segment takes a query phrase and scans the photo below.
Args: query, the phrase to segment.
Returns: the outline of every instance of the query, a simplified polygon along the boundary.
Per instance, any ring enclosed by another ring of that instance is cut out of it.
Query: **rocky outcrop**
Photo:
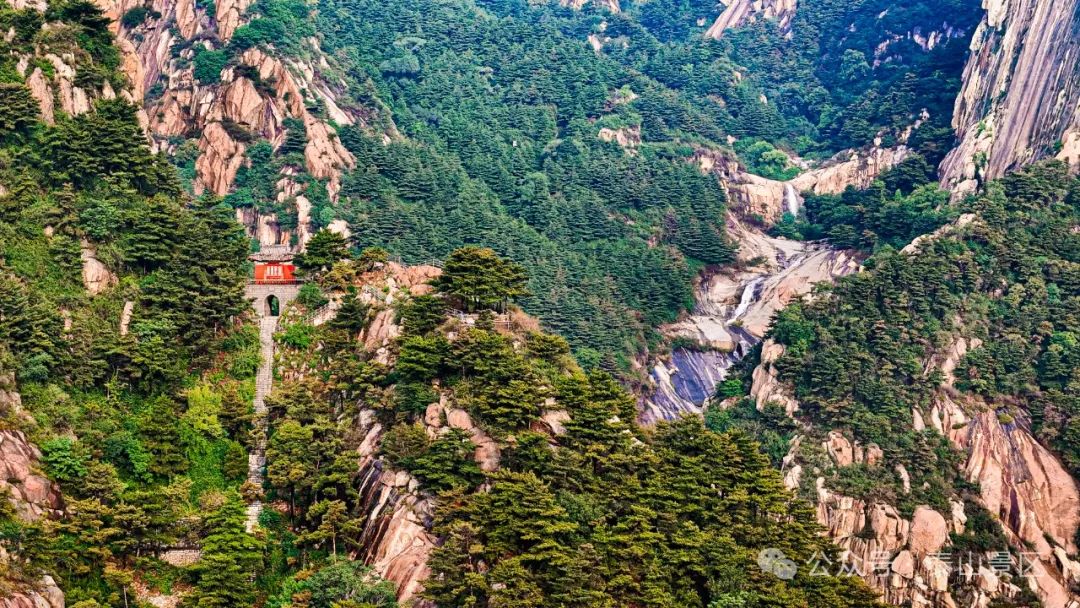
[[[695,287],[695,306],[692,312],[678,322],[661,328],[665,335],[682,343],[691,342],[695,348],[676,348],[669,359],[656,362],[651,373],[652,392],[642,403],[641,420],[646,423],[672,418],[686,412],[698,412],[728,372],[766,333],[774,314],[794,299],[808,295],[815,284],[858,271],[859,265],[850,253],[820,245],[769,237],[757,229],[747,225],[733,214],[728,216],[728,233],[740,246],[739,256],[743,269],[725,269],[700,277]]]
[[[87,88],[85,84],[79,86],[79,61],[86,60],[70,52],[51,52],[48,44],[38,45],[35,56],[25,54],[17,55],[16,70],[30,90],[31,94],[38,103],[42,120],[47,124],[54,124],[58,110],[72,116],[88,112],[95,99],[113,99],[118,95],[107,80],[98,88]],[[51,76],[48,76],[41,66],[42,62],[50,64]],[[43,30],[53,29],[55,25],[45,24]],[[35,64],[30,63],[32,59],[38,60]]]
[[[194,166],[199,180],[196,190],[200,191],[205,188],[218,195],[227,194],[244,160],[243,154],[246,148],[244,144],[234,141],[220,122],[213,122],[206,125],[202,132],[198,146],[201,153]]]
[[[30,443],[25,434],[20,431],[5,430],[0,432],[0,490],[5,491],[20,517],[29,521],[35,521],[43,517],[57,517],[63,512],[63,502],[58,487],[38,471],[41,454],[37,447]]]
[[[352,167],[355,161],[338,139],[330,126],[310,113],[304,102],[310,96],[308,82],[297,79],[285,63],[257,49],[248,49],[240,58],[240,64],[253,72],[230,69],[223,72],[219,91],[203,91],[195,84],[187,83],[194,88],[189,96],[182,90],[163,99],[163,110],[154,126],[155,131],[173,135],[180,129],[187,130],[193,127],[202,131],[199,147],[203,154],[196,163],[197,187],[204,187],[219,195],[229,193],[239,167],[244,161],[245,146],[232,138],[222,124],[227,121],[266,139],[277,147],[285,140],[285,119],[294,118],[303,122],[307,141],[304,152],[306,170],[314,177],[331,181],[330,192],[337,193],[341,170]],[[249,73],[263,83],[261,89],[248,77]]]
[[[755,217],[767,224],[773,224],[786,212],[797,211],[801,204],[799,193],[808,191],[817,194],[839,194],[849,186],[860,189],[868,187],[880,174],[902,162],[911,152],[904,144],[893,148],[870,147],[866,149],[845,151],[785,182],[765,178],[748,173],[730,154],[715,150],[699,149],[694,157],[702,171],[715,173],[725,187],[733,207],[738,213],[746,217]]]
[[[825,566],[829,572],[845,572],[857,575],[883,594],[882,600],[893,605],[908,605],[914,608],[947,607],[986,607],[996,598],[1017,596],[1021,590],[985,566],[960,566],[947,549],[948,534],[957,530],[955,522],[949,521],[938,512],[926,506],[917,507],[909,520],[890,505],[878,502],[870,503],[832,492],[824,486],[824,478],[817,478],[816,485],[818,522],[825,527],[830,537],[845,551],[840,564],[829,564]]]
[[[422,584],[429,574],[427,563],[428,557],[436,545],[436,538],[428,529],[433,517],[433,500],[421,494],[418,480],[402,471],[396,471],[386,466],[376,453],[383,430],[370,410],[361,414],[361,428],[364,438],[358,450],[360,504],[364,505],[364,527],[358,542],[358,557],[370,565],[381,577],[394,583],[398,590],[398,599],[403,603],[415,597],[422,589]]]
[[[215,16],[218,27],[218,34],[222,41],[228,41],[237,28],[241,23],[242,17],[245,11],[251,3],[251,0],[216,0],[215,5],[216,5]]]
[[[54,95],[51,87],[40,67],[36,67],[26,82],[30,90],[33,97],[38,101],[42,118],[45,123],[50,125],[55,123],[54,112]]]
[[[620,13],[620,0],[559,0],[559,5],[566,7],[579,10],[590,4],[599,8],[615,13]]]
[[[910,150],[903,144],[893,148],[883,148],[875,146],[865,150],[853,150],[842,152],[827,161],[817,168],[803,173],[790,181],[797,191],[811,191],[817,194],[837,194],[843,192],[849,185],[858,189],[866,188],[883,172],[899,164],[910,154]]]
[[[198,135],[194,190],[228,195],[253,141],[263,139],[276,148],[286,141],[286,119],[299,120],[305,132],[303,158],[297,168],[326,183],[330,199],[336,201],[342,172],[352,167],[355,160],[338,139],[331,120],[338,125],[356,124],[379,113],[377,109],[341,106],[335,97],[349,88],[335,68],[334,59],[322,53],[316,38],[304,40],[305,52],[292,59],[275,55],[272,50],[248,49],[213,82],[196,81],[191,64],[197,46],[209,50],[222,47],[249,18],[250,0],[216,0],[213,12],[190,0],[154,0],[151,6],[157,16],[133,28],[122,28],[119,21],[123,14],[138,4],[135,0],[95,0],[112,20],[123,58],[122,68],[132,82],[131,91],[121,93],[146,104],[145,122],[155,150],[174,152],[178,141]],[[311,213],[302,213],[295,235],[278,227],[275,215],[246,211],[240,215],[249,233],[265,244],[291,242],[301,248],[313,231]],[[295,192],[283,193],[292,205]],[[147,91],[156,91],[151,99],[144,99]],[[304,201],[295,201],[300,212]]]
[[[1032,437],[1026,420],[1015,405],[985,403],[973,397],[960,398],[952,385],[956,367],[965,354],[982,346],[981,339],[962,335],[962,319],[955,319],[957,335],[949,344],[927,358],[925,373],[940,371],[943,381],[929,407],[912,409],[912,430],[942,435],[966,456],[960,474],[980,488],[979,501],[1001,524],[1012,547],[1011,562],[1004,565],[1014,577],[1003,576],[1002,571],[959,558],[941,559],[950,552],[949,532],[963,532],[968,520],[963,503],[954,496],[947,512],[918,507],[910,517],[902,516],[893,505],[845,496],[828,487],[827,472],[856,464],[894,471],[900,492],[911,493],[912,478],[902,464],[890,462],[877,446],[860,446],[838,429],[810,429],[821,438],[821,450],[831,464],[825,471],[816,456],[802,457],[807,437],[796,438],[782,466],[786,485],[816,498],[818,519],[831,536],[846,552],[841,566],[857,572],[881,593],[888,603],[918,607],[983,607],[1000,598],[1020,598],[1023,586],[1035,592],[1046,608],[1074,608],[1080,604],[1073,580],[1080,571],[1075,540],[1080,521],[1080,490],[1063,465]],[[799,405],[787,385],[779,380],[775,363],[783,355],[784,347],[767,339],[762,347],[760,363],[753,373],[750,394],[759,408],[771,402],[782,406],[789,415],[799,416]],[[963,216],[937,233],[918,239],[903,251],[916,256],[921,247],[977,221],[974,216]],[[1026,570],[1031,576],[1017,576]]]
[[[8,4],[16,10],[33,9],[43,13],[47,8],[47,4],[46,0],[8,0]]]
[[[721,0],[726,6],[705,34],[709,38],[719,39],[726,30],[762,19],[776,20],[781,31],[786,34],[790,33],[791,23],[797,7],[797,0]]]
[[[1014,549],[1008,569],[1013,575],[1025,569],[1033,576],[1005,578],[1000,571],[964,562],[963,557],[950,554],[949,532],[962,532],[967,522],[963,502],[953,499],[950,512],[943,513],[919,506],[909,519],[901,516],[891,504],[854,499],[829,489],[824,475],[815,479],[813,491],[817,499],[818,520],[845,551],[845,563],[881,592],[888,603],[930,607],[985,606],[998,597],[1018,597],[1024,584],[1037,594],[1046,608],[1072,608],[1080,599],[1070,588],[1073,572],[1080,572],[1074,541],[1080,518],[1080,496],[1077,485],[1058,460],[1032,437],[1024,420],[998,414],[999,409],[971,398],[959,403],[947,379],[928,411],[913,410],[913,430],[942,434],[967,456],[961,472],[969,481],[979,484],[981,504],[1000,521]],[[858,465],[891,467],[896,473],[905,493],[910,492],[910,477],[902,465],[890,465],[876,446],[861,446],[835,430],[827,432],[821,446],[835,468]],[[791,414],[798,412],[798,404],[777,379],[774,363],[783,353],[783,347],[767,340],[762,349],[761,364],[754,370],[751,394],[759,405],[770,401],[780,403]],[[784,463],[787,487],[797,490],[811,464],[800,462],[800,448],[806,438],[795,442]],[[959,338],[940,355],[931,358],[932,365],[951,369],[967,350],[980,347],[979,340]]]
[[[0,435],[0,495],[10,501],[19,517],[25,521],[34,521],[44,518],[55,518],[63,515],[64,504],[58,487],[40,473],[41,452],[21,431],[1,430]],[[12,580],[0,580],[0,588],[9,591],[0,600],[0,608],[64,608],[65,602],[64,595],[51,576],[46,575],[30,580],[19,577],[18,556],[9,554],[0,547],[0,572]],[[0,391],[0,410],[18,413],[19,409],[19,394],[13,390]]]
[[[915,27],[905,32],[893,34],[878,44],[874,51],[873,67],[877,68],[896,59],[902,59],[903,54],[892,50],[903,42],[910,42],[927,52],[931,51],[950,40],[961,38],[970,30],[960,27],[955,27],[947,21],[943,21],[936,27],[929,28]]]
[[[499,468],[501,452],[497,442],[484,431],[474,424],[466,411],[449,405],[444,393],[439,402],[429,405],[425,413],[424,422],[430,437],[435,438],[440,436],[450,429],[457,429],[466,433],[475,446],[474,459],[483,471],[492,472]]]
[[[951,222],[940,227],[933,232],[919,236],[912,240],[909,244],[902,248],[902,252],[909,255],[918,253],[924,245],[932,242],[954,233],[959,229],[967,226],[975,222],[978,217],[974,214],[968,213],[961,215]]]
[[[65,608],[65,595],[51,576],[45,575],[32,584],[18,586],[18,590],[6,597],[0,597],[0,608]]]
[[[940,409],[944,430],[957,446],[969,455],[964,470],[968,479],[979,484],[982,502],[989,511],[998,517],[1015,544],[1031,548],[1037,559],[1030,558],[1041,574],[1031,579],[1046,608],[1063,608],[1080,601],[1080,596],[1069,589],[1068,578],[1079,565],[1067,556],[1076,554],[1075,536],[1080,522],[1080,494],[1076,483],[1058,460],[1032,437],[1024,421],[1002,417],[993,409],[978,412],[965,420],[959,406],[943,393],[935,407]],[[959,418],[963,422],[951,422]]]
[[[775,367],[775,362],[784,354],[784,347],[770,339],[763,343],[760,363],[752,373],[752,385],[750,395],[755,402],[756,407],[760,412],[768,403],[774,403],[782,407],[788,415],[792,415],[798,410],[799,404],[789,393],[786,386],[779,382],[778,373]]]
[[[636,153],[636,149],[641,145],[641,135],[640,126],[624,127],[616,129],[606,128],[601,128],[598,133],[598,137],[601,141],[617,143],[625,151],[630,154]]]
[[[985,15],[973,36],[961,91],[955,103],[953,125],[960,142],[941,163],[940,172],[943,185],[958,195],[973,191],[982,183],[1000,177],[1010,170],[1039,159],[1056,156],[1069,162],[1074,169],[1080,169],[1080,38],[1080,3],[1076,0],[984,0]]]
[[[90,294],[95,295],[117,284],[118,278],[105,264],[98,259],[95,247],[88,240],[82,239],[80,254],[82,262],[82,276],[85,288]]]
[[[382,270],[385,289],[368,286],[361,290],[359,296],[363,302],[377,307],[377,311],[368,326],[361,332],[360,337],[366,350],[374,355],[376,361],[387,365],[390,361],[390,347],[393,340],[401,335],[401,328],[396,321],[397,314],[393,307],[400,289],[414,295],[426,294],[431,289],[428,282],[440,274],[441,270],[437,267],[424,265],[414,266],[405,266],[395,263],[386,263]]]

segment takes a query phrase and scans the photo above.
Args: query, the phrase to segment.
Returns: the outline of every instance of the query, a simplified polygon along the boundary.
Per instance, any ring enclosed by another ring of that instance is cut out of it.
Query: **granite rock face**
[[[154,150],[175,152],[179,141],[195,135],[195,193],[207,191],[223,196],[233,190],[237,173],[250,162],[248,154],[253,141],[264,140],[277,150],[286,140],[290,123],[304,128],[303,169],[312,176],[325,182],[330,201],[337,201],[342,173],[356,162],[337,137],[335,125],[363,124],[379,111],[361,107],[342,106],[337,99],[348,88],[333,58],[323,53],[316,38],[303,40],[305,51],[299,59],[253,48],[243,52],[235,66],[224,69],[216,82],[197,81],[190,64],[198,47],[209,50],[226,44],[238,28],[251,19],[250,0],[217,0],[211,10],[190,0],[155,0],[148,5],[155,16],[131,29],[120,25],[122,14],[141,3],[130,0],[96,0],[112,21],[123,60],[121,65],[132,86],[120,93],[145,108],[142,118]],[[278,202],[296,209],[296,227],[284,228],[276,215],[251,208],[238,209],[238,216],[251,236],[264,245],[290,243],[302,248],[313,232],[310,203],[299,192],[286,167],[277,185]],[[317,117],[309,108],[325,108]],[[72,103],[78,108],[78,95],[73,91]],[[396,135],[391,124],[387,137]]]
[[[981,184],[1000,177],[1010,170],[1043,158],[1056,157],[1069,163],[1074,170],[1080,170],[1080,5],[1077,0],[983,0],[985,14],[972,39],[961,91],[954,106],[953,125],[960,143],[941,163],[940,172],[943,185],[959,196],[973,191]]]
[[[44,476],[40,470],[41,451],[27,437],[23,432],[14,430],[0,430],[0,494],[13,505],[16,515],[24,521],[36,521],[43,518],[57,518],[63,516],[65,507],[59,487]],[[13,579],[0,581],[11,592],[5,597],[0,597],[0,608],[65,608],[64,594],[51,576],[45,575],[30,580],[19,574],[18,556],[9,554],[4,549],[0,549],[0,570]],[[0,390],[0,410],[17,415],[21,413],[21,397],[13,388]],[[13,378],[8,375],[0,375],[0,386],[13,386]]]
[[[788,33],[798,4],[797,0],[728,0],[724,3],[724,9],[707,31],[705,35],[710,38],[719,39],[726,30],[748,24],[762,18],[776,20],[782,32]]]

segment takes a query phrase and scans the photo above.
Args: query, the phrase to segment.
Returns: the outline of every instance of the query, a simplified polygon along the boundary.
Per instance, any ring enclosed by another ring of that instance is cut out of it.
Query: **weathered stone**
[[[836,464],[841,467],[848,466],[854,462],[854,454],[852,444],[840,433],[836,431],[829,431],[827,440],[823,445]]]
[[[83,266],[82,275],[85,288],[90,294],[95,295],[117,284],[118,280],[115,274],[96,257],[96,249],[88,240],[84,239],[81,242],[81,250],[80,254]]]
[[[915,511],[912,520],[909,547],[914,554],[925,555],[938,552],[948,539],[948,528],[944,517],[934,509],[926,506],[919,506]]]
[[[891,566],[892,571],[904,579],[911,579],[914,575],[914,559],[910,551],[906,550],[901,550],[893,560]]]

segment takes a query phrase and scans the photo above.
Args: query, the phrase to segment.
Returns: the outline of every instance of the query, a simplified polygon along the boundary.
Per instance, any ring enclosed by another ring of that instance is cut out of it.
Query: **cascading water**
[[[732,343],[731,350],[677,348],[673,350],[670,365],[657,363],[651,375],[658,389],[651,399],[654,409],[664,413],[661,417],[670,417],[669,414],[685,411],[699,411],[702,404],[711,397],[716,386],[726,380],[729,370],[739,362],[760,339],[738,327],[737,321],[746,313],[759,297],[762,285],[770,275],[756,275],[743,285],[739,302],[732,310],[723,314],[723,324]]]
[[[745,314],[758,296],[758,290],[766,277],[763,275],[754,278],[745,285],[739,303],[730,317],[725,322],[726,325],[730,325],[736,321]]]
[[[739,224],[732,228],[741,244],[754,253],[746,259],[758,259],[743,270],[722,270],[698,284],[694,310],[685,318],[663,330],[684,344],[674,348],[669,358],[653,362],[651,374],[651,390],[641,401],[640,421],[647,424],[689,413],[700,413],[718,385],[726,380],[732,367],[745,357],[766,333],[772,316],[792,299],[809,292],[815,283],[834,279],[858,270],[858,263],[851,256],[823,245],[767,236],[758,229]]]
[[[800,207],[800,203],[799,198],[792,184],[786,182],[784,186],[785,196],[785,200],[787,211],[791,214],[793,218],[797,217]]]

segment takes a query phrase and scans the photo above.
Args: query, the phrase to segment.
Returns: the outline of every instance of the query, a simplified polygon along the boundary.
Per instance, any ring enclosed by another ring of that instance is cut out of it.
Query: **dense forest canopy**
[[[858,439],[880,445],[893,461],[902,463],[911,474],[912,495],[903,498],[909,507],[922,502],[946,511],[948,498],[958,490],[971,490],[954,470],[958,457],[939,434],[912,428],[912,409],[928,411],[943,379],[941,372],[926,373],[929,364],[961,337],[980,341],[956,363],[954,384],[962,396],[996,410],[1001,421],[1029,420],[1036,435],[1057,451],[1074,475],[1080,473],[1080,411],[1076,397],[1080,371],[1076,335],[1080,314],[1080,183],[1061,163],[1049,162],[1029,167],[989,186],[987,192],[958,206],[970,223],[953,229],[951,234],[919,243],[917,255],[886,246],[866,262],[867,271],[837,282],[812,303],[791,305],[778,314],[770,336],[787,349],[777,366],[783,379],[791,383],[806,420],[831,428],[848,429]],[[900,496],[895,477],[887,474],[862,485],[859,491]]]
[[[962,497],[972,524],[951,542],[983,551],[1008,547],[1006,534],[959,470],[963,455],[938,432],[911,428],[912,409],[925,408],[943,387],[931,363],[960,335],[980,341],[958,360],[950,392],[1008,425],[1026,425],[1080,475],[1080,182],[1059,163],[1035,164],[960,202],[934,184],[935,166],[953,142],[948,122],[968,39],[980,14],[973,1],[805,0],[787,28],[759,19],[708,40],[703,35],[720,7],[711,1],[625,1],[620,13],[527,0],[257,0],[228,42],[197,35],[170,48],[196,86],[211,87],[231,68],[264,93],[274,85],[236,58],[252,47],[308,59],[310,36],[344,70],[342,99],[379,112],[335,132],[357,163],[342,174],[339,194],[305,169],[306,128],[298,117],[283,119],[280,141],[260,141],[235,121],[220,121],[247,158],[227,196],[191,196],[199,134],[165,140],[172,159],[151,152],[120,68],[123,60],[101,10],[86,0],[55,0],[45,10],[0,8],[0,333],[0,433],[23,432],[41,451],[35,467],[63,492],[63,509],[30,522],[0,495],[0,594],[52,576],[74,608],[139,605],[150,591],[198,608],[395,608],[399,591],[365,565],[372,470],[406,480],[392,492],[431,507],[416,524],[432,537],[422,597],[444,607],[876,607],[878,596],[857,577],[817,576],[804,568],[783,576],[762,565],[763,549],[778,551],[798,565],[839,556],[815,520],[811,474],[791,493],[776,469],[801,433],[810,447],[823,429],[840,429],[906,467],[910,489],[882,467],[828,469],[828,485],[848,496],[894,503],[905,516],[922,504],[944,513]],[[796,416],[747,397],[758,355],[748,356],[720,388],[707,414],[640,428],[636,396],[621,384],[650,351],[663,350],[658,328],[693,306],[693,279],[701,269],[733,266],[737,247],[724,230],[728,203],[723,185],[693,162],[702,148],[737,157],[753,174],[787,180],[802,171],[798,156],[818,161],[847,148],[905,144],[914,152],[863,190],[807,195],[802,210],[773,225],[772,234],[861,250],[865,270],[779,312],[768,337],[785,348],[775,368],[801,406]],[[276,191],[283,174],[309,199],[313,236],[295,262],[306,281],[273,324],[262,324],[244,298],[252,242],[236,222],[236,208],[274,214],[282,229],[295,229],[300,215]],[[89,97],[88,111],[44,121],[26,73],[54,74],[62,56]],[[129,30],[157,17],[149,5],[130,8],[119,20]],[[257,413],[259,366],[276,386]],[[166,553],[195,550],[199,559],[180,565]],[[915,238],[936,231],[914,254],[899,251]],[[340,217],[351,235],[325,229]],[[265,478],[249,476],[264,454]]]
[[[772,177],[790,177],[797,169],[767,142],[801,154],[824,156],[845,148],[869,145],[880,132],[889,146],[918,122],[909,143],[930,167],[938,162],[953,138],[948,126],[966,45],[979,11],[963,3],[950,7],[957,23],[935,23],[938,8],[919,4],[886,11],[882,2],[813,2],[798,10],[790,39],[765,20],[731,32],[718,42],[704,39],[694,17],[705,7],[690,3],[629,3],[622,14],[572,10],[550,3],[507,1],[390,3],[347,0],[321,4],[317,17],[324,47],[371,80],[369,95],[389,104],[394,121],[409,141],[386,145],[359,130],[345,129],[341,139],[358,159],[358,169],[346,178],[339,213],[350,221],[361,247],[378,245],[414,262],[443,255],[467,243],[491,246],[531,271],[525,308],[543,319],[545,326],[567,337],[582,361],[625,371],[630,357],[654,337],[652,329],[689,305],[688,279],[700,265],[730,263],[733,249],[723,235],[724,197],[713,179],[699,175],[687,161],[696,146],[725,147],[729,136],[742,139],[736,147],[750,168]],[[630,139],[627,149],[597,137],[603,128]],[[936,46],[926,51],[912,38],[937,32]],[[611,40],[597,53],[585,40],[591,35]],[[883,37],[895,36],[885,51],[874,50]]]
[[[875,606],[874,595],[855,578],[810,576],[806,569],[789,581],[760,570],[760,551],[775,548],[798,563],[836,556],[820,534],[807,505],[792,497],[751,438],[741,433],[716,433],[690,419],[648,430],[637,427],[635,399],[604,372],[584,373],[573,360],[566,340],[530,329],[517,316],[504,323],[494,313],[507,307],[501,298],[462,300],[462,288],[482,284],[497,292],[511,292],[522,280],[518,271],[501,265],[491,250],[466,248],[453,252],[432,294],[400,297],[396,312],[405,330],[397,342],[397,364],[386,368],[351,337],[379,315],[374,309],[355,305],[332,323],[313,328],[300,316],[288,320],[283,337],[286,382],[270,404],[275,427],[269,449],[271,491],[288,499],[298,547],[313,554],[327,549],[326,535],[347,537],[348,520],[330,520],[331,512],[355,513],[359,497],[347,483],[350,462],[338,456],[356,449],[356,420],[375,418],[382,427],[381,456],[388,465],[408,471],[437,497],[433,528],[443,541],[431,556],[424,595],[442,606],[767,606]],[[565,429],[548,435],[541,417],[548,410],[562,411]],[[345,260],[319,279],[325,285],[353,263]],[[487,469],[494,444],[498,448],[498,470]],[[310,368],[327,370],[316,379],[295,372]],[[483,442],[486,459],[476,462],[477,442]],[[448,404],[457,423],[451,423],[442,403]],[[459,306],[475,312],[446,315]],[[475,426],[460,426],[462,415]]]

